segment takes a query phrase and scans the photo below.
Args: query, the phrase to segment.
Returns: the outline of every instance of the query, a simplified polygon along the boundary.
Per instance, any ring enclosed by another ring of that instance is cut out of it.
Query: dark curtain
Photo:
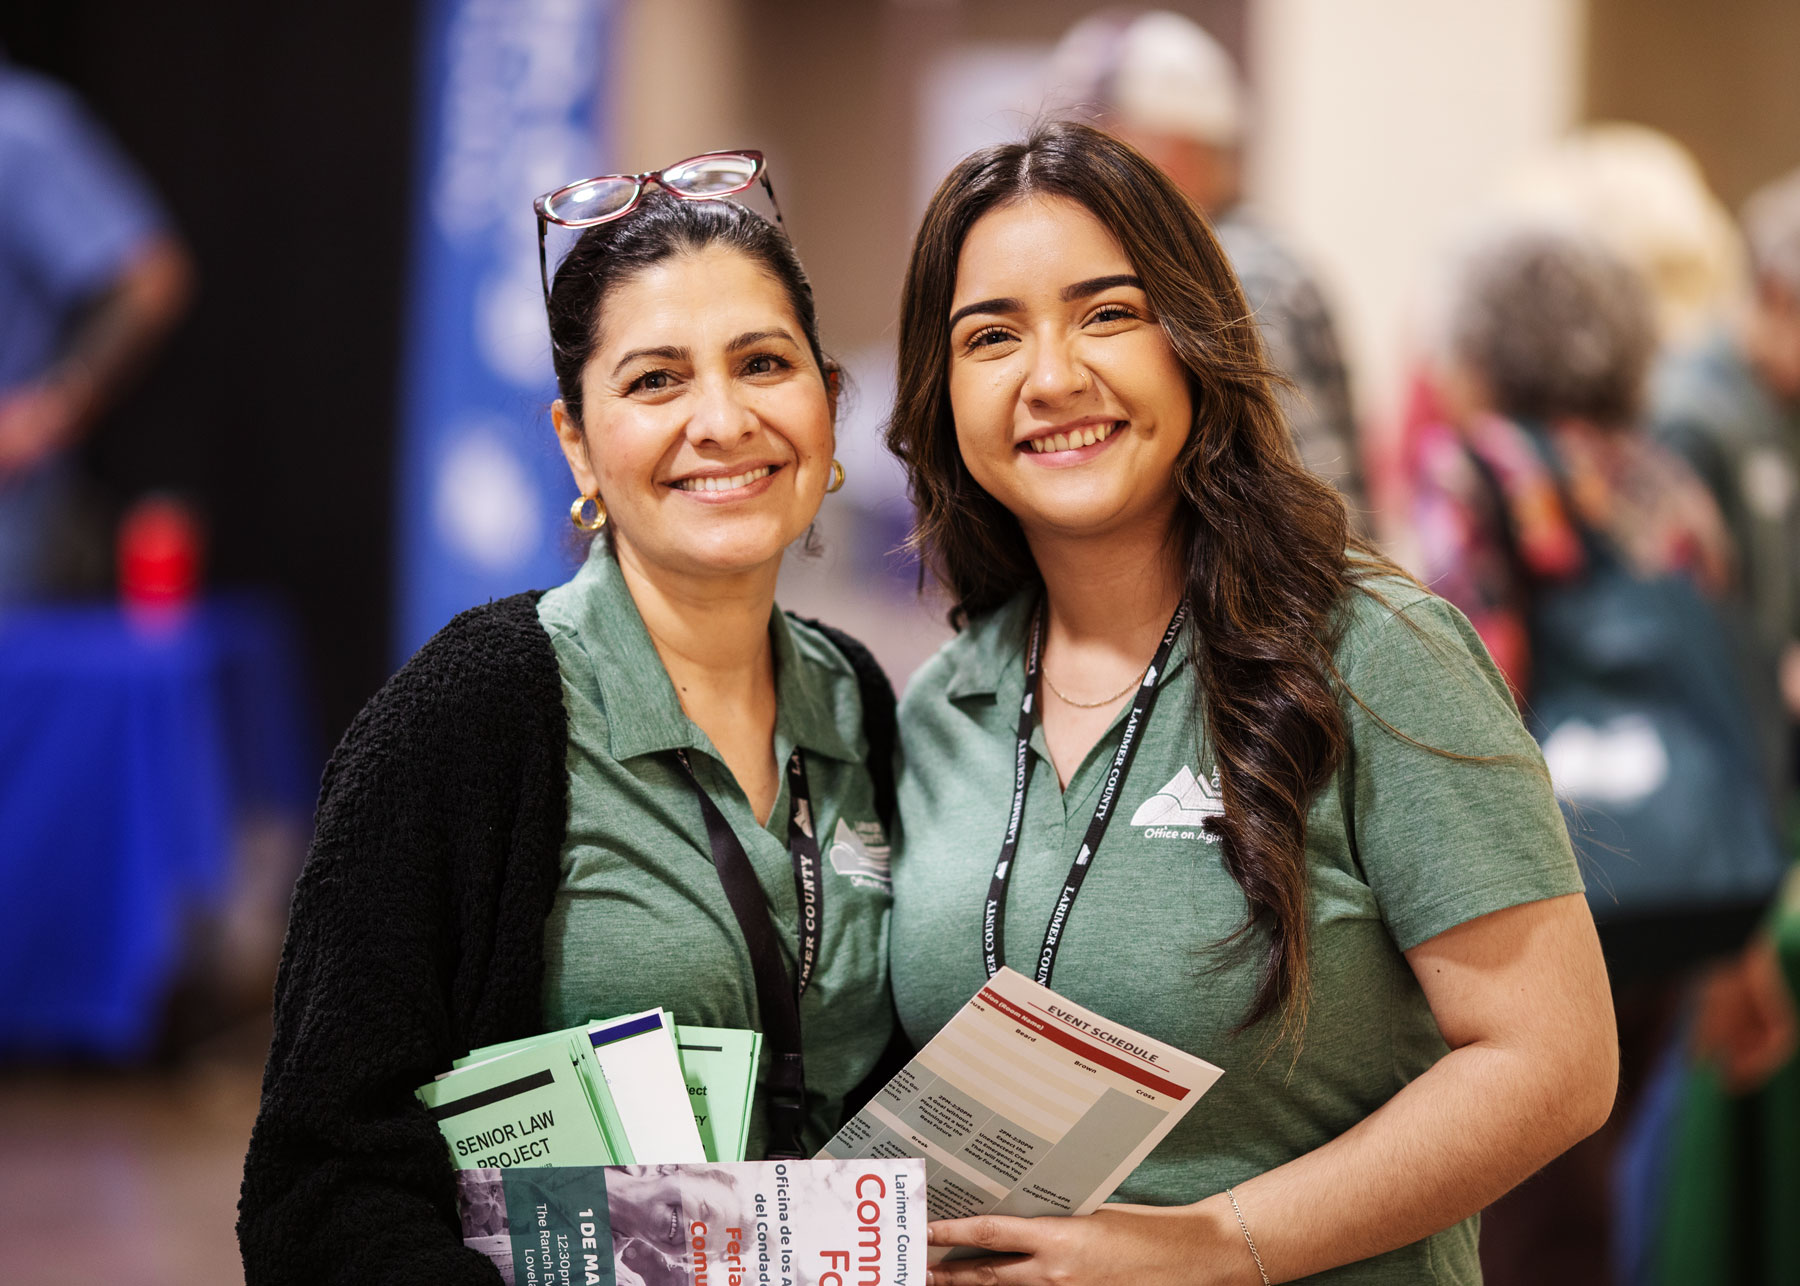
[[[151,489],[175,490],[193,499],[210,526],[210,578],[216,586],[260,586],[282,595],[299,618],[321,728],[333,740],[387,673],[393,528],[393,467],[411,148],[415,5],[318,0],[307,5],[262,5],[223,0],[7,0],[0,8],[0,41],[14,60],[52,74],[78,91],[152,181],[198,262],[199,292],[190,314],[155,366],[98,430],[87,451],[90,470],[114,508]],[[81,236],[79,215],[71,213],[68,235]]]

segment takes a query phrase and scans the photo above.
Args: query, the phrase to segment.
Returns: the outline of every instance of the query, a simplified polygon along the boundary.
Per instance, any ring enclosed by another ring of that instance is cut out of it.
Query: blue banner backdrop
[[[459,610],[523,589],[556,585],[569,576],[573,557],[566,514],[575,489],[555,442],[546,411],[554,390],[538,272],[532,199],[558,185],[600,172],[605,140],[601,93],[611,36],[612,0],[428,0],[423,7],[415,195],[410,217],[411,255],[398,488],[396,645],[403,659]]]

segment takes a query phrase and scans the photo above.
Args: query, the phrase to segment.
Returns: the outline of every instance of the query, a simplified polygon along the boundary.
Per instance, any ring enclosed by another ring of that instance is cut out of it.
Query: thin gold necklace
[[[1140,685],[1149,668],[1147,664],[1145,669],[1127,685],[1111,696],[1092,702],[1078,701],[1068,696],[1055,686],[1049,677],[1047,671],[1042,672],[1043,679],[1054,695],[1067,704],[1075,708],[1086,709],[1100,708],[1116,702]]]

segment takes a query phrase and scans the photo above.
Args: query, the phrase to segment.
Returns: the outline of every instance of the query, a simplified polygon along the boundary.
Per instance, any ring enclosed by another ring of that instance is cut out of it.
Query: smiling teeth
[[[683,479],[676,484],[679,489],[691,491],[719,492],[741,488],[769,475],[772,471],[772,466],[766,466],[728,477],[707,477]]]
[[[1096,426],[1092,426],[1070,433],[1061,433],[1029,440],[1029,446],[1036,453],[1070,450],[1092,445],[1107,438],[1117,426],[1116,422]]]

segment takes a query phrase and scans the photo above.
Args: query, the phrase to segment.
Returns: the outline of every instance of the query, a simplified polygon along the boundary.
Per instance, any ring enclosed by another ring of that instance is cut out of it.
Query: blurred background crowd
[[[954,160],[1051,112],[1087,117],[1138,145],[1209,214],[1281,370],[1297,452],[1344,493],[1357,527],[1469,615],[1522,699],[1577,826],[1614,975],[1625,1060],[1619,1110],[1603,1132],[1488,1213],[1482,1239],[1490,1281],[1800,1282],[1800,1072],[1793,1062],[1800,898],[1779,888],[1794,843],[1800,632],[1800,7],[1791,0],[1511,0],[1192,0],[1153,12],[1062,0],[438,0],[378,6],[11,0],[0,15],[0,918],[0,1278],[23,1282],[232,1280],[235,1189],[266,1036],[266,1003],[317,777],[329,747],[389,672],[460,608],[567,578],[577,553],[562,516],[574,495],[547,421],[551,386],[530,199],[592,173],[647,170],[714,147],[761,148],[851,392],[839,444],[849,483],[820,517],[821,552],[791,556],[782,602],[868,639],[898,684],[949,632],[905,545],[911,515],[898,468],[881,450],[901,274],[919,211]],[[70,1267],[76,1237],[95,1271]]]

